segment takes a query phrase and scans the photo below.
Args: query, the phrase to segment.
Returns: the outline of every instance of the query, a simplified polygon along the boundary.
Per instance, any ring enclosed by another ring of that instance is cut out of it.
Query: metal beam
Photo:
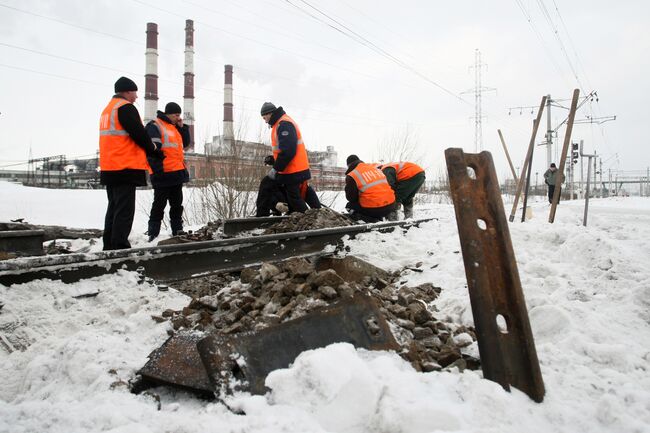
[[[454,204],[468,287],[484,377],[499,383],[508,391],[511,385],[523,391],[536,402],[542,402],[545,391],[518,271],[498,182],[491,155],[488,151],[477,154],[464,154],[462,150],[450,148],[445,150],[451,193]],[[474,170],[475,178],[468,177],[468,166]]]
[[[227,239],[102,252],[91,254],[72,254],[7,260],[0,262],[0,283],[7,286],[45,278],[62,281],[67,283],[115,272],[120,269],[136,271],[141,267],[145,275],[161,282],[170,282],[194,278],[268,261],[274,261],[294,256],[311,255],[321,252],[328,245],[336,245],[343,237],[371,231],[391,231],[398,227],[408,228],[435,218],[368,224],[240,238]]]

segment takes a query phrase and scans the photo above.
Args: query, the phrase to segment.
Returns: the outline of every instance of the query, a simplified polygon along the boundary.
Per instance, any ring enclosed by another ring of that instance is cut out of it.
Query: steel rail
[[[38,279],[46,279],[59,280],[68,283],[116,272],[121,269],[132,271],[141,269],[146,276],[161,282],[170,282],[194,278],[257,264],[266,261],[275,261],[294,256],[312,255],[323,252],[327,245],[336,245],[345,235],[353,237],[358,234],[371,231],[391,231],[398,227],[407,228],[435,219],[433,217],[423,219],[367,224],[239,238],[204,241],[188,243],[81,254],[58,255],[12,259],[0,262],[0,283],[6,286],[23,283]]]

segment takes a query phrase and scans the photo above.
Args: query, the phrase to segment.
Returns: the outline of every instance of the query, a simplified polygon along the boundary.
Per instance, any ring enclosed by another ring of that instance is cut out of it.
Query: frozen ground
[[[544,402],[538,405],[516,390],[509,394],[474,371],[418,374],[395,354],[361,351],[342,343],[302,354],[290,368],[272,373],[266,384],[273,390],[265,396],[235,395],[228,403],[231,408],[244,410],[247,415],[236,415],[223,404],[198,400],[188,394],[162,389],[160,410],[152,397],[131,395],[123,384],[146,362],[146,356],[166,339],[167,324],[158,324],[149,318],[167,308],[180,308],[188,301],[175,291],[159,292],[149,285],[137,285],[134,274],[122,273],[68,285],[59,282],[39,281],[0,289],[0,338],[9,339],[25,350],[0,350],[0,432],[367,432],[405,433],[446,432],[650,432],[650,199],[633,198],[592,199],[588,228],[582,227],[582,203],[561,203],[554,225],[546,223],[548,206],[542,202],[533,204],[534,218],[526,223],[511,223],[510,228],[547,392]],[[416,207],[416,217],[431,215],[440,219],[403,234],[367,234],[347,242],[352,253],[390,270],[422,260],[425,272],[408,275],[410,283],[432,282],[444,290],[435,304],[441,313],[460,323],[471,324],[472,320],[453,209],[450,205],[431,205]],[[105,206],[104,191],[58,191],[30,189],[0,182],[0,221],[24,216],[31,222],[100,228]],[[73,294],[93,288],[101,290],[97,297],[73,299]],[[140,213],[135,222],[142,225],[146,215]]]

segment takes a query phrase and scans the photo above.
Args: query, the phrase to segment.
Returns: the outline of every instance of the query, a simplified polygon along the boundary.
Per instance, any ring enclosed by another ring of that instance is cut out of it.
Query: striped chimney
[[[194,148],[195,141],[194,126],[194,68],[194,35],[193,20],[186,20],[185,35],[185,61],[184,84],[184,104],[183,115],[184,123],[188,125],[190,130],[190,149]]]
[[[224,142],[230,142],[234,141],[233,114],[233,87],[232,83],[233,67],[232,65],[225,65],[224,101],[224,108],[223,131]]]
[[[158,96],[157,85],[158,78],[157,71],[158,62],[157,41],[158,32],[156,23],[147,23],[146,38],[146,50],[145,54],[146,58],[145,81],[145,104],[144,119],[145,123],[156,118]]]

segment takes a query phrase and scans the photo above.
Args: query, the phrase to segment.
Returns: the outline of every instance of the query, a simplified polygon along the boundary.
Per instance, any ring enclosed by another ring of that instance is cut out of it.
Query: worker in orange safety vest
[[[307,211],[307,205],[300,192],[300,186],[311,178],[310,166],[306,147],[300,130],[295,121],[288,116],[282,107],[276,107],[272,102],[266,102],[262,105],[260,113],[263,119],[271,129],[271,141],[274,161],[273,166],[266,175],[281,185],[287,195],[288,207],[295,212],[303,212]]]
[[[145,130],[137,109],[133,104],[137,98],[137,84],[127,77],[120,77],[114,84],[115,94],[101,113],[99,132],[99,153],[100,183],[106,186],[108,204],[104,222],[103,245],[104,250],[131,248],[128,238],[132,227],[135,210],[136,186],[147,186],[146,173],[148,168],[147,155],[156,155],[163,157],[161,151],[156,148]]]
[[[377,168],[375,164],[368,164],[361,161],[357,155],[350,155],[346,160],[347,166],[345,192],[348,202],[346,207],[350,212],[352,218],[369,222],[376,222],[381,220],[396,210],[396,201],[394,192],[382,171]]]
[[[413,218],[413,205],[414,197],[425,181],[425,173],[424,169],[415,163],[404,161],[384,164],[379,167],[385,175],[396,196],[397,206],[403,205],[404,219]],[[389,216],[389,220],[398,220],[397,209],[393,214]]]
[[[164,112],[157,110],[157,117],[146,125],[146,130],[154,143],[163,153],[165,158],[161,160],[154,156],[148,158],[154,195],[148,226],[149,243],[159,235],[165,207],[168,201],[170,206],[169,214],[171,231],[173,236],[183,234],[183,193],[182,186],[189,181],[189,174],[184,163],[184,151],[191,143],[189,126],[184,124],[181,107],[177,103],[171,102],[166,104]]]

